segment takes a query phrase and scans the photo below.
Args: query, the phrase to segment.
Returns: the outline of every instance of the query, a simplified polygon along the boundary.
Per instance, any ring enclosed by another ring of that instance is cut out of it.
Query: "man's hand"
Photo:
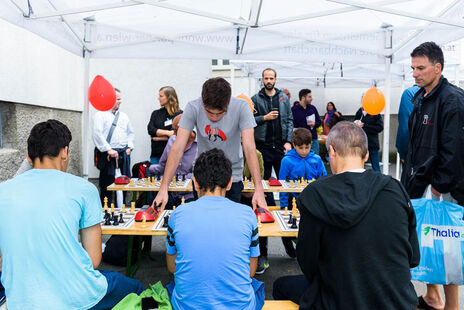
[[[292,145],[288,142],[287,141],[284,145],[285,151],[286,152],[290,151],[292,149]]]
[[[118,152],[112,149],[108,150],[107,152],[109,156],[114,158],[118,158]]]
[[[435,187],[431,186],[431,191],[433,195],[440,197],[441,193],[439,192],[435,189],[433,188]]]
[[[166,205],[168,201],[168,193],[166,189],[164,189],[164,190],[160,188],[160,189],[151,206],[157,209],[159,205],[159,207],[158,211],[161,212],[164,210]]]
[[[126,149],[126,154],[129,155],[131,155],[131,149],[129,148]]]
[[[315,122],[311,120],[310,121],[309,119],[308,124],[310,127],[314,127],[315,126]]]
[[[264,115],[263,119],[266,121],[272,120],[276,119],[279,115],[279,112],[277,111],[271,111],[271,112],[265,115]]]
[[[268,209],[264,193],[262,187],[259,191],[257,188],[253,195],[252,202],[252,206],[254,211],[257,207]]]

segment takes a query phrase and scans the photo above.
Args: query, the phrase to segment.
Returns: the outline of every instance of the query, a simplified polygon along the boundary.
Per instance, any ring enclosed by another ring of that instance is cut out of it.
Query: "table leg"
[[[138,268],[140,264],[141,258],[142,249],[141,245],[142,239],[140,236],[135,236],[136,238],[136,248],[135,248],[137,252],[137,260],[132,266],[132,258],[133,248],[134,236],[131,235],[130,237],[129,235],[128,246],[127,262],[126,269],[126,276],[131,277],[133,277]]]

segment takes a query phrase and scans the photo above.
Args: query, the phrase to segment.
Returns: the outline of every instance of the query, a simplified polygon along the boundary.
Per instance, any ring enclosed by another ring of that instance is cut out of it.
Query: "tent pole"
[[[82,139],[83,171],[83,175],[84,179],[88,179],[89,167],[89,152],[88,145],[90,124],[89,109],[88,93],[89,81],[89,52],[84,49],[84,65],[83,88],[84,96],[83,105],[83,110],[82,129],[83,127],[82,134]]]
[[[390,125],[390,116],[391,94],[391,67],[392,55],[385,57],[385,99],[386,101],[384,117],[383,146],[382,150],[383,174],[389,175],[389,147]],[[385,49],[391,51],[392,47],[392,30],[390,26],[385,28]]]

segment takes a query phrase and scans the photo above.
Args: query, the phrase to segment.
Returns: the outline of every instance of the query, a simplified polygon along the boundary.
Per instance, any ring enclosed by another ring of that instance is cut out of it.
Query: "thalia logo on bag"
[[[442,239],[446,238],[463,239],[464,237],[463,228],[459,227],[440,226],[436,226],[428,225],[427,226],[423,225],[424,228],[422,230],[423,235],[430,238],[431,237],[434,239]]]

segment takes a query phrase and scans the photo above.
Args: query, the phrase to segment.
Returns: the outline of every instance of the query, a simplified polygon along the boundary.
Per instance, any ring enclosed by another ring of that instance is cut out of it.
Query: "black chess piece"
[[[155,181],[159,181],[159,176],[157,173],[155,176]]]
[[[110,213],[109,215],[108,210],[105,210],[104,217],[105,220],[110,217]]]
[[[292,224],[290,228],[294,229],[298,228],[297,223],[297,219],[295,218],[292,219]]]
[[[291,213],[290,212],[289,217],[288,224],[292,224],[292,219],[293,217]]]
[[[286,177],[286,182],[289,182],[290,180],[288,174]]]
[[[121,213],[119,217],[119,223],[124,223],[123,214]]]
[[[180,178],[179,174],[176,174],[176,182],[180,180]]]
[[[184,173],[182,176],[182,181],[185,181],[186,179],[186,177]]]
[[[118,226],[119,224],[119,220],[117,216],[115,215],[113,218],[113,226]]]
[[[104,226],[105,225],[111,225],[111,219],[109,215],[107,215],[109,216],[105,218]]]
[[[166,215],[164,218],[163,228],[164,226],[165,228],[168,227],[169,215]]]

